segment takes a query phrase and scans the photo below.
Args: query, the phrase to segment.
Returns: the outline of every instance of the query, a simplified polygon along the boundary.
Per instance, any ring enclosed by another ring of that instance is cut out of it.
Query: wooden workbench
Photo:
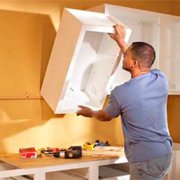
[[[0,172],[0,178],[16,176],[23,175],[34,175],[34,180],[45,180],[46,174],[46,173],[51,172],[66,170],[84,168],[88,168],[89,170],[89,180],[98,180],[98,172],[99,166],[103,166],[104,165],[122,163],[127,162],[127,161],[124,155],[124,151],[122,147],[117,148],[119,149],[107,149],[103,150],[103,149],[98,150],[86,151],[83,152],[83,157],[76,159],[68,159],[51,157],[43,156],[42,158],[30,159],[21,159],[18,154],[1,154],[0,156],[0,160],[15,167],[16,169],[1,171]]]

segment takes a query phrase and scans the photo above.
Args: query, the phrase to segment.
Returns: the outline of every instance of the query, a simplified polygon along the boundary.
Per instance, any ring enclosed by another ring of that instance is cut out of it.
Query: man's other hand
[[[93,113],[92,109],[89,108],[84,106],[77,106],[81,109],[77,111],[77,116],[81,115],[85,117],[92,117],[92,113]]]

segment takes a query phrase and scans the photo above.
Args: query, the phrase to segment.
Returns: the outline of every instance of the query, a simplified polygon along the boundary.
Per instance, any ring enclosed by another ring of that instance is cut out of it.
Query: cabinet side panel
[[[82,25],[81,24],[81,23],[65,10],[62,16],[60,27],[57,33],[57,34],[48,65],[43,83],[41,91],[41,93],[44,98],[53,110],[55,110],[58,102],[60,98],[61,92],[63,88],[64,83],[71,59],[72,59],[75,47],[78,40]]]

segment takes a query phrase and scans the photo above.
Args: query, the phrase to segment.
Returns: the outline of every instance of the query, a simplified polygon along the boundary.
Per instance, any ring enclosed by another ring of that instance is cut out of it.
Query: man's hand
[[[110,33],[110,37],[116,41],[116,42],[120,41],[118,42],[124,42],[124,39],[126,34],[125,27],[122,25],[117,25],[119,24],[113,26],[114,28],[114,33]]]
[[[112,119],[104,110],[94,111],[91,109],[87,107],[83,106],[79,106],[81,109],[77,111],[77,116],[81,115],[85,117],[90,117],[95,118],[100,121],[110,121]]]
[[[125,40],[126,31],[124,26],[122,25],[118,25],[118,24],[112,27],[114,27],[114,33],[111,33],[109,34],[112,39],[116,41],[121,50],[123,54],[125,53],[128,47],[127,43],[126,45],[124,38]]]
[[[87,117],[92,117],[92,115],[93,111],[89,108],[84,106],[79,106],[81,109],[77,111],[77,116],[81,115]]]

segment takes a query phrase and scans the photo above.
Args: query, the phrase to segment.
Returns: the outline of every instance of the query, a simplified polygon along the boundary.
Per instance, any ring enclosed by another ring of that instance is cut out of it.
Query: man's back
[[[134,78],[120,86],[116,87],[112,92],[109,106],[106,108],[106,112],[111,116],[114,117],[121,113],[123,129],[125,140],[125,149],[127,157],[130,162],[142,161],[158,157],[171,152],[171,146],[169,142],[171,142],[167,125],[167,115],[166,111],[167,101],[168,87],[166,78],[162,72],[158,70],[153,70],[148,73]]]

